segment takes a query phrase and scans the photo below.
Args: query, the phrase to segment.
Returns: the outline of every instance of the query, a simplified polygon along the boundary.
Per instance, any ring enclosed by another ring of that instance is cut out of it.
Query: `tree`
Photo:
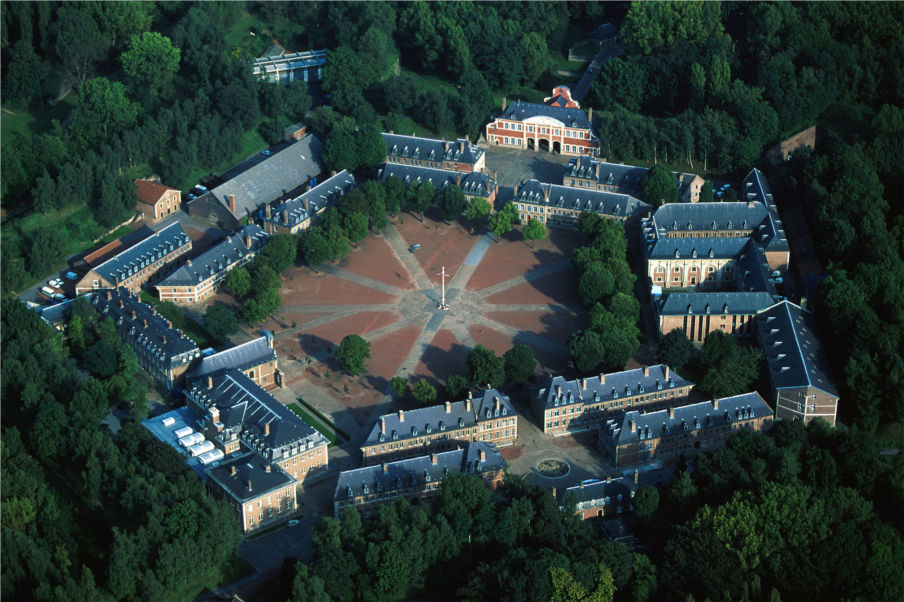
[[[551,65],[550,54],[545,38],[536,32],[525,33],[522,38],[521,43],[521,48],[524,59],[524,83],[528,86],[533,86],[549,69]]]
[[[598,567],[598,574],[594,590],[588,592],[579,580],[575,579],[569,571],[560,567],[550,567],[549,572],[553,590],[550,600],[556,602],[584,601],[589,602],[611,602],[614,596],[615,590],[612,574],[608,567],[601,563]]]
[[[699,202],[714,202],[714,195],[713,184],[711,180],[707,179],[701,188]]]
[[[415,382],[413,389],[414,398],[426,407],[435,403],[437,398],[437,391],[427,380],[422,378]]]
[[[133,35],[129,43],[129,49],[121,55],[120,60],[127,77],[135,88],[146,90],[149,97],[156,98],[171,85],[174,75],[178,72],[181,53],[180,49],[173,46],[170,39],[156,32],[146,31],[138,35]]]
[[[536,363],[533,352],[527,345],[521,344],[516,344],[503,354],[505,377],[507,382],[523,383],[534,374]]]
[[[436,191],[431,181],[427,180],[414,183],[409,187],[407,195],[407,202],[408,206],[419,214],[420,221],[423,221],[424,213],[433,203]]]
[[[654,165],[648,172],[645,177],[643,187],[644,200],[655,207],[658,207],[665,203],[671,203],[677,201],[679,193],[674,175],[666,168],[660,164]]]
[[[390,385],[397,398],[404,398],[410,390],[408,379],[400,376],[395,376],[390,381]]]
[[[205,311],[204,322],[205,328],[210,335],[218,342],[223,342],[232,334],[238,331],[238,324],[234,312],[224,305],[210,304]]]
[[[683,330],[676,328],[663,337],[659,347],[658,354],[661,362],[675,369],[679,369],[686,365],[690,358],[694,348],[692,343],[685,334]]]
[[[599,333],[599,340],[602,347],[603,359],[603,368],[607,371],[619,371],[623,370],[627,362],[636,352],[639,346],[639,342],[632,332],[622,329],[608,329]]]
[[[468,203],[466,213],[468,219],[473,222],[486,218],[490,213],[491,209],[491,205],[486,199],[479,197],[473,197]]]
[[[583,331],[578,331],[572,334],[569,340],[569,348],[574,365],[579,372],[587,373],[596,371],[602,362],[605,356],[605,351],[599,334],[592,330],[587,330]]]
[[[352,376],[355,376],[364,372],[364,366],[365,360],[370,358],[370,343],[358,335],[352,334],[343,338],[340,344],[336,354],[341,363],[345,372]]]
[[[101,61],[108,49],[108,43],[100,31],[96,20],[91,13],[91,8],[87,5],[72,4],[61,6],[57,14],[57,20],[54,25],[57,31],[55,49],[70,82],[81,87],[92,73],[96,64]]]
[[[458,374],[452,374],[446,379],[445,389],[446,395],[449,400],[456,400],[463,396],[468,388],[468,382],[465,376]]]
[[[357,247],[357,243],[367,237],[368,233],[369,220],[366,214],[358,212],[352,212],[345,216],[344,220],[344,227],[349,240]]]
[[[379,129],[373,125],[366,125],[359,130],[357,136],[357,158],[356,165],[359,167],[376,167],[385,163],[387,156],[387,149],[386,144]]]
[[[358,167],[358,153],[354,134],[343,126],[336,126],[327,136],[323,144],[323,159],[327,168],[336,172],[344,170],[353,171]]]
[[[101,140],[105,140],[111,135],[134,125],[139,115],[139,106],[127,98],[125,86],[118,82],[112,82],[108,79],[102,77],[86,81],[80,90],[80,106],[73,112],[71,125],[66,129],[67,134],[83,148],[92,147]]]
[[[708,333],[700,355],[700,366],[705,370],[703,379],[699,385],[700,390],[715,398],[725,397],[748,392],[753,389],[759,375],[759,365],[762,355],[758,349],[751,347],[740,347],[731,335],[718,330]]]
[[[235,297],[242,297],[248,294],[251,289],[251,276],[245,267],[238,266],[229,271],[223,282],[224,289]]]
[[[277,234],[270,237],[261,252],[262,255],[267,258],[272,269],[278,274],[294,264],[297,254],[297,244],[294,236],[287,234]]]
[[[325,91],[332,95],[332,104],[337,111],[347,115],[355,115],[367,104],[362,92],[372,81],[373,73],[368,70],[359,58],[356,52],[349,47],[342,45],[328,52],[326,65],[323,70],[323,87]],[[349,149],[354,154],[354,146]]]
[[[315,268],[330,259],[331,253],[330,241],[324,235],[320,227],[313,226],[304,233],[301,239],[302,252],[306,261],[310,267]]]
[[[643,520],[649,520],[658,508],[659,502],[659,493],[655,486],[648,485],[641,485],[635,494],[633,502],[637,516]]]
[[[496,355],[492,350],[487,348],[481,344],[477,345],[469,351],[465,362],[466,374],[470,383],[476,387],[497,387],[503,383],[505,378],[505,371],[504,360]]]
[[[525,241],[531,241],[531,248],[534,248],[533,241],[542,239],[547,236],[547,228],[539,219],[531,218],[522,230],[522,234]]]
[[[42,62],[40,58],[35,52],[33,46],[25,40],[19,40],[9,52],[9,67],[7,71],[4,88],[4,96],[12,100],[27,105],[41,95],[44,83],[50,72],[50,66],[46,63]]]
[[[436,203],[440,210],[445,221],[450,222],[459,217],[464,210],[467,204],[462,190],[459,186],[450,184],[442,188],[439,192]]]
[[[43,227],[37,230],[34,234],[28,258],[28,271],[35,276],[43,276],[56,269],[63,260],[62,251],[65,247],[65,240],[63,232],[56,228]]]
[[[588,307],[599,301],[605,302],[614,292],[615,284],[611,273],[600,263],[594,263],[581,275],[578,285],[578,291],[582,299]]]
[[[401,210],[403,201],[406,195],[405,186],[401,179],[394,175],[390,175],[383,183],[386,199],[386,208],[389,215],[394,216]]]
[[[490,217],[489,224],[490,231],[497,237],[501,237],[512,229],[513,225],[520,223],[520,217],[517,209],[512,202],[508,202],[499,212]]]
[[[250,264],[251,282],[252,288],[255,292],[255,296],[259,295],[262,291],[271,290],[276,290],[280,287],[281,281],[279,274],[272,268],[270,263],[263,256],[259,256]]]

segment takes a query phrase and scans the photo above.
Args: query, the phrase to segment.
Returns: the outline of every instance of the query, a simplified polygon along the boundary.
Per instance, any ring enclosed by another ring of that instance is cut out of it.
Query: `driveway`
[[[498,147],[494,145],[490,145],[482,141],[486,151],[486,169],[491,173],[497,170],[498,185],[512,187],[519,184],[523,175],[525,182],[532,177],[544,182],[560,184],[569,161],[573,157],[565,155],[555,155],[546,151],[532,151]]]

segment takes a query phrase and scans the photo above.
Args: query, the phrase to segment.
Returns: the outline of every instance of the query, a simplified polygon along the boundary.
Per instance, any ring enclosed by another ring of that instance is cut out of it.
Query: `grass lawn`
[[[237,581],[254,573],[254,567],[239,555],[235,550],[232,556],[220,570],[197,575],[195,579],[184,586],[181,591],[176,593],[174,599],[190,600],[195,598],[206,589],[213,589]]]
[[[265,27],[264,23],[246,11],[223,33],[229,47],[247,58],[255,58],[265,51],[271,44],[270,37],[261,33]],[[250,35],[253,30],[255,35]]]
[[[340,443],[339,437],[329,428],[325,426],[318,420],[304,410],[299,404],[293,403],[288,406],[290,410],[300,417],[304,422],[322,434],[329,442],[329,447]]]
[[[70,93],[54,106],[44,105],[27,109],[4,106],[0,115],[0,137],[9,138],[17,132],[25,136],[50,132],[52,128],[52,120],[56,119],[61,123],[66,119],[76,103],[76,93]]]
[[[579,61],[570,61],[566,58],[553,58],[550,69],[553,74],[557,74],[558,71],[566,71],[575,73],[580,76],[586,68],[587,63]],[[579,80],[579,77],[574,80]]]

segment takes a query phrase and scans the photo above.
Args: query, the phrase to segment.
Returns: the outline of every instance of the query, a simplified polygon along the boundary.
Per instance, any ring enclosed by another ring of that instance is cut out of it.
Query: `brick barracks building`
[[[486,138],[489,144],[527,150],[541,150],[568,155],[580,156],[584,155],[597,156],[600,140],[592,131],[592,108],[589,114],[578,108],[568,108],[550,105],[516,101],[509,106],[504,98],[502,109],[486,127]]]
[[[379,170],[378,177],[382,182],[392,176],[399,178],[406,187],[418,182],[425,181],[430,181],[438,192],[443,186],[454,185],[460,187],[466,200],[470,201],[474,198],[481,198],[488,201],[492,207],[495,202],[498,190],[495,171],[492,177],[480,172],[465,172],[393,163],[387,163]]]
[[[454,448],[464,442],[486,441],[500,447],[512,444],[518,437],[518,415],[508,398],[494,389],[487,389],[482,396],[474,399],[469,391],[468,399],[408,411],[400,410],[396,413],[381,416],[360,448],[365,465]]]
[[[593,212],[607,218],[625,221],[633,216],[649,214],[651,206],[631,196],[615,193],[592,190],[585,190],[553,184],[542,183],[534,178],[516,187],[513,202],[519,213],[521,220],[525,223],[531,219],[536,219],[550,226],[575,228],[580,214],[584,212]]]
[[[410,501],[419,500],[435,496],[439,493],[442,481],[451,474],[475,474],[494,490],[503,480],[506,463],[494,444],[481,441],[467,443],[454,450],[427,454],[374,466],[370,466],[340,473],[334,496],[334,517],[339,518],[342,509],[349,506],[356,507],[361,514],[366,516],[374,513],[383,505],[389,504],[400,497]]]
[[[263,226],[268,234],[296,234],[307,229],[313,223],[314,219],[325,211],[328,207],[337,203],[350,191],[357,186],[354,176],[344,170],[298,196],[273,207],[269,205],[264,206]]]
[[[202,358],[195,368],[188,374],[187,381],[192,382],[233,369],[240,371],[253,382],[265,390],[272,390],[282,385],[282,374],[278,368],[278,357],[273,346],[273,335],[268,331],[264,331],[264,336]]]
[[[694,384],[673,373],[667,365],[660,364],[636,369],[567,381],[561,376],[554,377],[545,388],[541,389],[533,404],[533,412],[540,420],[544,434],[562,435],[588,430],[596,427],[617,413],[639,408],[654,409],[685,399],[689,395]]]
[[[640,197],[643,193],[643,184],[650,169],[642,167],[611,163],[583,156],[570,163],[563,178],[563,184],[567,186],[613,192]],[[681,202],[698,203],[705,179],[695,174],[673,172],[680,197]]]
[[[564,510],[572,510],[584,520],[596,518],[606,518],[616,516],[633,511],[633,500],[638,484],[630,478],[624,477],[614,478],[608,477],[604,480],[583,481],[578,485],[566,489],[559,494],[559,505]]]
[[[389,132],[382,135],[387,147],[386,163],[394,163],[469,173],[484,171],[486,158],[484,149],[471,143],[468,139],[459,139],[455,141],[448,141],[396,134]]]
[[[773,422],[773,411],[758,393],[753,392],[735,396],[645,413],[630,411],[618,418],[607,421],[601,428],[599,437],[600,447],[613,461],[616,467],[623,468],[638,466],[654,462],[673,463],[681,457],[690,457],[699,453],[723,447],[729,436],[737,430],[746,429],[761,432],[768,430]]]
[[[150,223],[156,223],[166,216],[174,214],[181,209],[181,192],[177,189],[172,188],[153,180],[137,179],[135,183],[139,202],[137,207],[142,213],[146,221]]]

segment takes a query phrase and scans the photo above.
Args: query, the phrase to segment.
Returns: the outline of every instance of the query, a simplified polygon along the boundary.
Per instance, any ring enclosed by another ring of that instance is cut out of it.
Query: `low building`
[[[195,343],[183,334],[181,330],[174,329],[169,321],[157,313],[156,308],[141,302],[138,296],[123,288],[98,292],[91,297],[91,302],[101,316],[111,318],[124,342],[134,350],[138,364],[166,389],[170,389],[178,383],[193,361],[200,357],[200,351]]]
[[[645,413],[631,411],[618,418],[607,421],[600,429],[599,439],[601,448],[613,461],[616,467],[625,468],[658,462],[666,464],[707,451],[723,447],[730,434],[742,429],[762,432],[769,429],[773,422],[773,411],[758,393],[754,392],[709,401],[673,407],[669,409]]]
[[[327,49],[321,49],[261,57],[253,59],[253,74],[260,78],[273,83],[289,84],[294,81],[313,82],[322,80],[323,72],[327,57]]]
[[[633,500],[637,487],[635,480],[625,477],[612,478],[608,477],[604,480],[593,480],[583,481],[578,485],[566,489],[559,494],[558,500],[561,508],[566,511],[572,510],[584,520],[614,517],[634,510]]]
[[[253,218],[261,217],[264,205],[298,196],[306,186],[315,186],[324,169],[321,144],[315,136],[309,135],[268,156],[262,158],[240,173],[206,193],[187,203],[188,213],[228,231],[237,230],[246,217]]]
[[[676,329],[681,330],[693,343],[703,343],[709,333],[718,330],[742,339],[752,339],[755,334],[755,318],[760,311],[772,305],[780,298],[776,295],[762,290],[757,292],[706,292],[672,293],[655,304],[654,308],[658,322],[660,335],[664,335]]]
[[[643,167],[612,163],[585,156],[569,164],[562,181],[565,186],[600,190],[642,197],[644,182],[650,169]],[[697,203],[700,199],[700,195],[705,179],[696,174],[673,172],[680,197],[681,202]]]
[[[560,85],[553,88],[551,96],[543,99],[545,104],[562,108],[574,108],[579,109],[580,105],[578,101],[573,99],[571,95],[571,90],[568,86]]]
[[[577,108],[565,108],[557,106],[516,101],[509,106],[504,98],[502,111],[495,115],[486,127],[486,140],[491,144],[525,150],[541,150],[568,155],[584,155],[597,156],[600,141],[592,130],[592,108],[588,114]]]
[[[336,204],[350,191],[356,187],[356,182],[353,175],[344,170],[300,195],[275,206],[268,205],[264,206],[263,226],[267,233],[274,234],[295,234],[308,228],[316,217],[324,212],[327,208]]]
[[[139,292],[142,286],[153,278],[170,272],[180,263],[186,259],[192,247],[192,241],[177,221],[171,224],[107,259],[101,263],[90,267],[87,272],[76,284],[76,295],[90,291],[102,289],[124,288],[133,293]]]
[[[468,399],[408,411],[400,410],[396,413],[381,416],[360,448],[365,465],[407,457],[418,456],[430,452],[453,448],[464,442],[487,441],[501,447],[512,444],[518,437],[518,415],[508,398],[494,389],[487,389],[482,396],[474,399],[469,391]]]
[[[177,189],[166,186],[157,181],[141,179],[136,179],[135,183],[137,191],[138,201],[137,207],[142,213],[146,222],[155,223],[167,216],[174,214],[181,209],[181,192]]]
[[[553,377],[548,385],[540,390],[533,404],[533,409],[541,424],[544,433],[562,435],[595,428],[617,413],[639,408],[652,409],[674,404],[688,397],[694,384],[674,373],[664,363],[641,368],[567,381],[561,376]]]
[[[651,206],[631,196],[615,193],[592,190],[586,190],[540,182],[534,178],[515,188],[514,204],[518,210],[521,220],[525,223],[531,219],[536,219],[548,225],[574,228],[581,213],[592,212],[610,219],[626,220],[636,215],[644,215],[653,210]]]
[[[207,469],[211,493],[216,497],[226,500],[241,523],[244,533],[252,532],[293,513],[297,510],[296,480],[277,464],[271,464],[255,453],[249,453],[221,461],[218,465]]]
[[[439,140],[415,136],[409,136],[384,132],[382,135],[387,147],[386,163],[394,163],[469,173],[483,171],[485,167],[485,150],[466,139],[458,139],[454,141]]]
[[[817,335],[814,317],[799,306],[787,301],[782,301],[760,312],[756,317],[757,323],[758,341],[765,357],[769,384],[770,401],[775,408],[776,419],[795,420],[807,422],[819,417],[834,426],[837,418],[838,393],[832,381],[827,360]]]
[[[187,376],[187,381],[192,382],[233,369],[241,372],[252,381],[265,390],[271,390],[282,385],[282,374],[278,368],[278,357],[273,346],[273,335],[265,330],[264,336],[202,358],[200,362]]]
[[[464,172],[392,163],[386,163],[380,170],[378,176],[380,180],[384,181],[392,176],[399,178],[407,187],[415,183],[425,181],[429,181],[437,191],[446,186],[455,185],[461,188],[465,198],[469,201],[475,198],[486,199],[493,207],[497,194],[496,172],[492,176],[479,172],[462,173]]]
[[[443,479],[454,474],[473,474],[483,479],[494,490],[503,480],[506,463],[495,445],[485,442],[472,442],[453,450],[428,454],[347,471],[341,471],[334,496],[334,516],[338,518],[342,509],[349,506],[357,508],[361,514],[366,515],[377,511],[380,506],[392,503],[400,497],[410,501],[415,499],[420,501],[438,495]]]
[[[220,285],[233,268],[247,264],[257,255],[266,243],[267,236],[261,228],[252,224],[243,227],[232,235],[195,258],[191,259],[155,286],[161,301],[170,301],[179,305],[186,304],[200,303],[216,294]]]

